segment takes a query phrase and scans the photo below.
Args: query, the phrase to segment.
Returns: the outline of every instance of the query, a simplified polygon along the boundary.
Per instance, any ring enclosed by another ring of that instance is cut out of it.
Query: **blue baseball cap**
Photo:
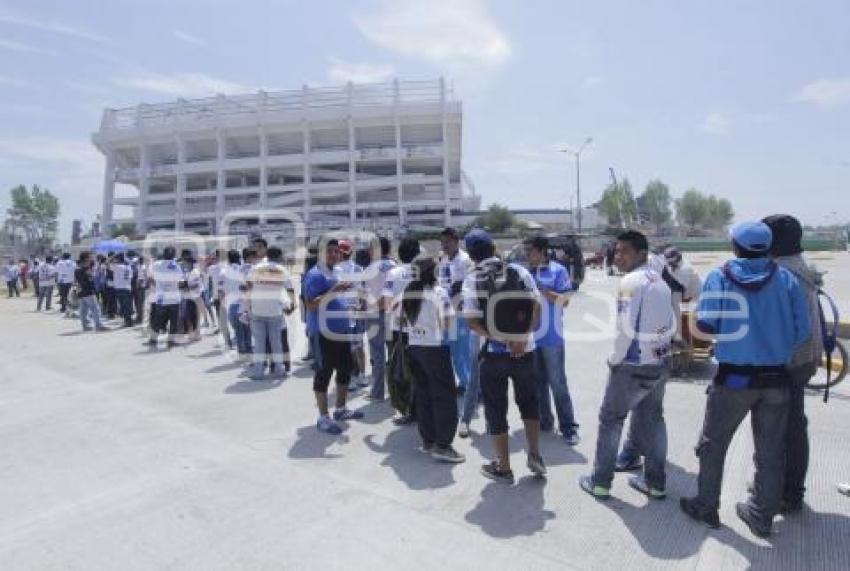
[[[475,228],[465,235],[464,242],[467,250],[474,249],[479,247],[493,244],[493,241],[490,235],[484,230],[479,228]]]
[[[740,246],[748,250],[761,253],[769,251],[771,246],[773,237],[772,232],[765,223],[756,221],[748,221],[737,224],[733,227],[730,232],[731,239]]]

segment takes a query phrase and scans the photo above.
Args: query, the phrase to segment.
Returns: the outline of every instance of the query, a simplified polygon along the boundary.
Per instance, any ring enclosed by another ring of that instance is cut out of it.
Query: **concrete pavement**
[[[553,435],[544,436],[543,453],[551,472],[546,482],[532,479],[525,468],[524,441],[516,411],[511,411],[513,463],[518,483],[510,488],[485,480],[477,470],[492,454],[480,418],[473,422],[474,438],[455,442],[468,461],[456,466],[436,464],[417,451],[416,428],[392,426],[390,406],[354,399],[353,404],[366,412],[366,421],[349,423],[341,438],[317,433],[309,372],[296,359],[294,376],[277,385],[248,381],[209,336],[194,345],[159,351],[148,350],[138,329],[81,334],[78,321],[34,312],[34,299],[0,300],[0,464],[0,568],[5,569],[593,569],[850,569],[850,500],[835,491],[835,482],[850,479],[850,386],[840,386],[826,406],[815,393],[807,398],[813,451],[805,513],[777,521],[773,539],[757,539],[734,515],[734,502],[745,498],[745,483],[752,473],[752,447],[748,424],[743,426],[729,450],[721,515],[724,527],[713,532],[690,521],[678,509],[678,497],[694,493],[697,462],[693,450],[702,420],[707,371],[669,383],[665,405],[669,435],[668,501],[651,502],[626,485],[626,476],[617,476],[611,502],[599,503],[580,491],[575,480],[590,470],[610,339],[568,341],[568,373],[583,441],[571,449]],[[594,271],[567,311],[567,329],[587,338],[610,307],[589,292],[611,292],[615,282]],[[291,332],[295,358],[303,352],[300,332]]]

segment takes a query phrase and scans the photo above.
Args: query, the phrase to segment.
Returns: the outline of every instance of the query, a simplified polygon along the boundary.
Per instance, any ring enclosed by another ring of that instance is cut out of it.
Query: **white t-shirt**
[[[415,323],[407,328],[410,346],[439,346],[443,344],[445,319],[454,316],[454,312],[448,292],[439,285],[432,288],[426,288],[422,293],[422,301],[420,310]]]
[[[263,261],[253,267],[246,280],[253,285],[249,291],[250,311],[253,316],[262,317],[278,317],[283,315],[284,310],[288,310],[290,303],[285,291],[293,289],[292,281],[285,268],[280,264],[275,262]]]
[[[657,364],[670,355],[672,338],[676,330],[676,324],[670,289],[659,274],[647,264],[625,275],[620,282],[617,295],[617,318],[614,351],[609,360],[612,365],[624,363],[639,365]]]
[[[158,260],[152,264],[151,272],[155,287],[154,296],[155,303],[163,305],[168,305],[179,304],[183,298],[178,284],[185,279],[183,270],[176,260]]]
[[[72,284],[74,281],[74,273],[78,265],[73,260],[67,259],[61,259],[56,263],[57,275],[57,280],[59,284]]]
[[[400,304],[402,295],[404,290],[413,278],[413,270],[410,264],[403,264],[394,268],[388,272],[384,284],[382,298],[390,300],[390,307],[388,312],[391,316],[391,327],[392,331],[407,331],[407,327],[401,328],[400,320],[401,308]]]
[[[364,273],[368,305],[373,310],[378,301],[382,297],[384,285],[388,274],[396,265],[395,261],[388,259],[380,259],[373,262],[367,267]]]
[[[130,265],[117,263],[113,265],[112,269],[113,271],[113,285],[116,290],[125,290],[129,291],[131,289],[132,281],[132,269]]]
[[[244,284],[245,277],[241,269],[241,265],[237,263],[232,263],[222,267],[220,279],[225,298],[226,305],[229,307],[235,304],[240,304],[242,297],[242,293],[239,288]]]
[[[499,258],[494,257],[484,260],[474,268],[464,280],[462,287],[463,312],[472,318],[483,319],[476,289],[476,274],[487,265],[500,262]],[[517,264],[508,264],[507,266],[515,270],[529,292],[540,301],[540,293],[533,276],[523,267]],[[507,345],[501,342],[490,340],[486,344],[488,353],[509,353]],[[535,350],[534,329],[529,332],[525,350],[526,354]]]
[[[53,287],[56,283],[57,273],[56,267],[52,264],[46,262],[39,265],[37,272],[39,280],[39,287]]]
[[[366,296],[366,285],[364,281],[363,268],[356,264],[352,259],[340,261],[333,269],[333,275],[338,283],[352,283],[353,285],[350,289],[340,293],[338,298],[349,311],[351,315],[352,327],[355,326],[355,312],[360,311],[360,300]]]
[[[454,257],[450,259],[446,253],[441,254],[438,268],[439,284],[451,294],[451,285],[458,282],[462,283],[473,269],[475,265],[467,253],[462,250],[458,250]]]
[[[187,299],[196,300],[200,298],[204,290],[203,281],[203,276],[201,270],[195,265],[186,275],[187,289],[185,293]]]

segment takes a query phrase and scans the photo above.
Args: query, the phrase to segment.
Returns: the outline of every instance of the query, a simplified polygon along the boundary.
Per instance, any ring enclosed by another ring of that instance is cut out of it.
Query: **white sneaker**
[[[461,438],[466,438],[470,436],[470,431],[469,424],[465,422],[459,422],[458,435]]]

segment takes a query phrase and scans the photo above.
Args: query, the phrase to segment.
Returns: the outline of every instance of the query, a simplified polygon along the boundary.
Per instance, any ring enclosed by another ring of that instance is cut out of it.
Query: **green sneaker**
[[[634,489],[642,493],[652,499],[661,500],[666,499],[666,491],[662,489],[652,488],[646,481],[643,476],[634,476],[628,479],[629,485]]]
[[[606,500],[610,498],[610,488],[608,488],[594,484],[590,476],[583,476],[579,478],[579,484],[582,489],[593,497],[600,500]]]

